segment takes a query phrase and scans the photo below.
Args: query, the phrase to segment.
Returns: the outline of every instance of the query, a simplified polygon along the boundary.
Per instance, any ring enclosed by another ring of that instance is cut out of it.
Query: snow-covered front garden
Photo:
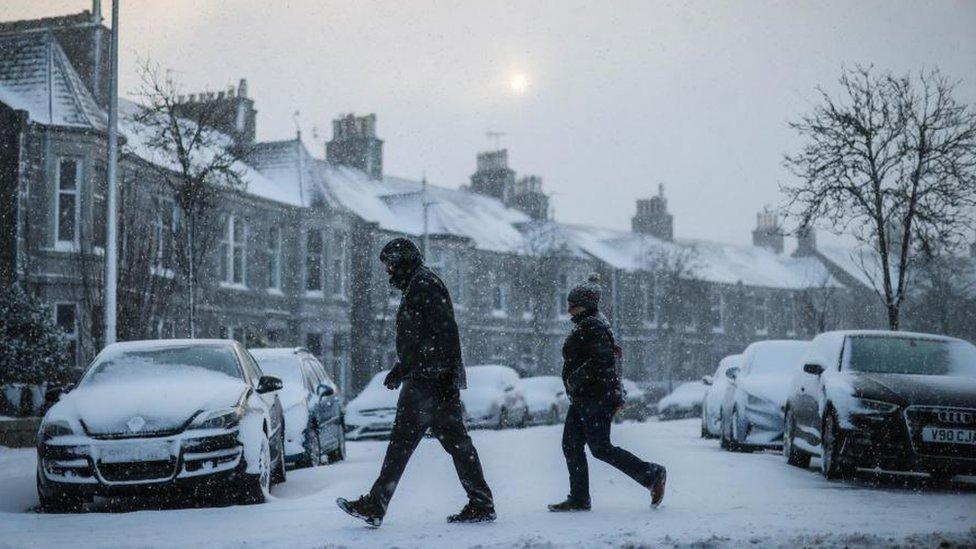
[[[499,518],[495,524],[448,525],[443,518],[465,504],[448,455],[433,438],[423,441],[409,466],[381,530],[370,530],[337,510],[334,498],[356,496],[367,490],[378,470],[385,442],[350,442],[346,463],[290,472],[287,483],[272,489],[273,500],[263,505],[188,509],[176,503],[157,509],[126,501],[98,501],[87,514],[47,515],[35,512],[34,451],[0,449],[0,547],[393,547],[410,548],[507,547],[686,547],[701,541],[700,547],[828,545],[860,547],[899,544],[929,546],[944,542],[976,544],[976,478],[958,478],[950,485],[937,485],[923,477],[861,473],[851,482],[828,482],[816,471],[787,467],[778,453],[734,454],[720,451],[717,441],[699,439],[698,419],[669,422],[627,423],[614,428],[614,440],[644,457],[669,467],[668,494],[661,508],[651,511],[647,493],[625,477],[601,463],[591,461],[593,512],[576,514],[548,514],[544,505],[561,499],[568,489],[558,426],[501,431],[477,431],[473,435],[495,495]]]

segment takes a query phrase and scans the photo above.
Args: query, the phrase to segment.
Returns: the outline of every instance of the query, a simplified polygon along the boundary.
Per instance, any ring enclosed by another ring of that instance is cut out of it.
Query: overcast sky
[[[976,1],[698,2],[511,2],[467,1],[345,2],[314,0],[124,0],[121,9],[121,93],[135,89],[137,59],[148,57],[173,71],[189,91],[220,90],[246,76],[258,113],[258,136],[262,141],[294,136],[293,112],[298,109],[308,148],[319,156],[337,113],[377,113],[386,173],[418,178],[425,172],[436,185],[459,186],[474,172],[475,153],[492,147],[485,131],[505,132],[502,142],[517,173],[542,175],[560,221],[629,228],[636,198],[652,194],[664,183],[678,236],[748,243],[758,209],[781,201],[777,186],[786,177],[780,157],[797,144],[785,122],[810,109],[816,85],[833,86],[844,64],[868,63],[895,73],[937,67],[960,82],[956,98],[976,107]],[[0,18],[5,20],[73,13],[92,7],[88,0],[0,0]],[[108,18],[110,0],[102,2]]]

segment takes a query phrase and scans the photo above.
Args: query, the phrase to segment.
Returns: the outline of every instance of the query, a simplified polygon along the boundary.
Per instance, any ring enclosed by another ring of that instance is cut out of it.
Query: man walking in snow
[[[398,361],[383,382],[392,391],[402,384],[390,440],[380,474],[369,493],[352,502],[340,497],[336,502],[342,510],[374,527],[380,526],[406,464],[428,428],[452,457],[461,483],[470,501],[459,514],[448,516],[448,521],[464,523],[492,521],[496,518],[491,491],[487,485],[477,453],[463,423],[463,414],[459,391],[466,386],[458,330],[449,292],[439,277],[425,266],[420,250],[409,239],[397,238],[384,245],[380,257],[390,277],[390,284],[403,292],[396,320],[396,347]]]
[[[608,321],[598,309],[601,294],[599,275],[593,274],[588,281],[573,288],[568,295],[568,311],[575,325],[564,344],[562,352],[564,360],[562,378],[571,402],[565,421],[562,444],[570,476],[570,493],[565,501],[547,506],[552,512],[585,511],[590,510],[589,477],[584,445],[588,445],[594,457],[611,465],[649,489],[652,507],[658,506],[663,499],[667,472],[663,466],[643,461],[629,452],[610,443],[610,431],[614,414],[624,401],[624,393],[616,366],[616,361],[619,351]]]

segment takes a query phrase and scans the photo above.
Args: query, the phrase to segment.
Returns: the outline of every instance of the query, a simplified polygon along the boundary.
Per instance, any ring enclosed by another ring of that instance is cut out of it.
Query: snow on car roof
[[[113,343],[105,347],[106,349],[121,350],[144,349],[163,348],[179,346],[195,345],[200,346],[232,346],[240,344],[234,340],[224,339],[161,339],[159,340],[139,340]]]
[[[260,348],[248,349],[252,356],[256,358],[283,358],[292,357],[305,350],[300,347],[283,347],[281,348]]]

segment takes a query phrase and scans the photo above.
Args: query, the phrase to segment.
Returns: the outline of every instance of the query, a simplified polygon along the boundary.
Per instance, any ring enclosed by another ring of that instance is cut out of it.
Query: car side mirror
[[[335,394],[335,391],[332,386],[323,383],[318,386],[317,390],[318,396],[322,398],[329,397]]]
[[[707,386],[711,386],[713,384],[713,380],[712,376],[706,375],[702,377],[702,383]]]
[[[812,363],[803,365],[803,371],[808,374],[819,376],[825,371],[824,367],[818,364]]]
[[[728,369],[725,373],[726,377],[730,379],[731,380],[735,380],[738,374],[740,368],[734,367]]]
[[[256,390],[257,394],[264,394],[281,390],[283,387],[283,383],[280,378],[272,376],[262,376],[259,380],[258,386]]]
[[[45,402],[51,404],[55,403],[66,393],[71,390],[71,386],[56,386],[48,389],[45,393]]]

